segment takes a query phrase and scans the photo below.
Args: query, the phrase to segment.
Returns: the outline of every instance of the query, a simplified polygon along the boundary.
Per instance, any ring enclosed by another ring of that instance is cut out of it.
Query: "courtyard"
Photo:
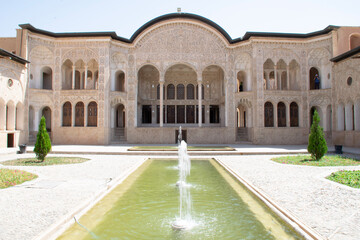
[[[20,185],[0,190],[0,239],[48,239],[56,231],[65,227],[68,222],[112,186],[119,182],[149,157],[162,157],[176,156],[176,152],[128,152],[129,146],[53,146],[53,155],[80,156],[91,160],[78,164],[43,166],[5,166],[9,168],[15,168],[37,174],[38,178]],[[236,150],[229,152],[194,152],[189,155],[198,157],[211,155],[222,162],[249,183],[324,239],[360,239],[359,231],[360,213],[358,207],[360,203],[360,190],[345,186],[330,181],[324,178],[337,170],[352,169],[360,170],[360,166],[342,167],[317,167],[288,165],[274,162],[269,159],[280,154],[297,154],[306,152],[306,146],[266,146],[244,145],[230,145]],[[7,160],[26,157],[34,157],[33,152],[20,155],[9,152],[0,155],[1,162]],[[348,153],[359,154],[359,150],[354,148],[344,148]],[[32,146],[27,149],[32,151]]]

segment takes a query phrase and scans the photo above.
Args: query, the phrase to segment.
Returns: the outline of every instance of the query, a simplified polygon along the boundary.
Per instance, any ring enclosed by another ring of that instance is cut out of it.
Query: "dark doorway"
[[[143,105],[142,108],[142,123],[145,124],[151,124],[152,117],[151,106],[152,105]]]
[[[187,130],[183,130],[183,129],[181,130],[182,136],[182,141],[183,139],[186,143],[187,141]],[[176,130],[175,131],[175,142],[176,144],[178,143],[178,139],[179,131],[178,129]]]
[[[7,147],[10,148],[14,147],[14,134],[13,133],[9,133],[8,136],[7,143]]]

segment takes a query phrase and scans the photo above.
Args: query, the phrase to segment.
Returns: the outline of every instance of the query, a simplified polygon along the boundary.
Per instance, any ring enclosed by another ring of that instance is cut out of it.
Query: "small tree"
[[[316,110],[315,110],[313,118],[313,122],[311,128],[308,145],[308,151],[311,155],[312,160],[320,160],[328,150],[326,141],[324,135],[323,130],[321,126],[319,126],[320,118]]]
[[[47,132],[46,127],[46,121],[44,117],[45,116],[42,116],[39,126],[39,130],[37,134],[37,137],[35,146],[34,151],[38,160],[42,160],[40,161],[43,162],[46,156],[51,149],[51,143],[50,138]]]

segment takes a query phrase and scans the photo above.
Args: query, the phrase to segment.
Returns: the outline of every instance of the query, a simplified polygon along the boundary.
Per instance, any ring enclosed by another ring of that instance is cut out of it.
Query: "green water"
[[[141,239],[166,239],[183,240],[216,239],[301,239],[298,235],[285,225],[281,223],[277,217],[271,213],[255,199],[250,199],[251,195],[230,176],[223,177],[224,171],[217,163],[206,160],[200,160],[192,161],[191,175],[187,178],[187,182],[191,184],[192,210],[192,219],[196,224],[191,230],[172,230],[171,224],[179,214],[179,191],[175,185],[178,179],[177,161],[171,160],[150,160],[151,163],[146,163],[139,172],[134,174],[122,184],[121,184],[90,211],[78,221],[91,230],[91,234],[87,233],[85,229],[76,224],[63,234],[59,239],[104,239],[108,240]]]

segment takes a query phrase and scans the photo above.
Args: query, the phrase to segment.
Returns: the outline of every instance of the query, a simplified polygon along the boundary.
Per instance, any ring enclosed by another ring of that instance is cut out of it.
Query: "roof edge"
[[[244,36],[233,39],[230,36],[224,29],[214,22],[206,18],[196,14],[179,12],[177,13],[171,13],[160,16],[149,21],[143,25],[132,35],[130,39],[124,38],[117,35],[115,31],[109,32],[75,32],[55,33],[36,28],[28,23],[19,25],[22,29],[26,29],[32,32],[41,34],[56,38],[65,37],[110,37],[113,39],[118,40],[125,43],[133,43],[138,36],[149,27],[162,21],[179,18],[188,19],[198,20],[212,27],[222,34],[229,44],[237,43],[242,41],[246,41],[252,37],[259,37],[282,38],[307,38],[326,34],[330,32],[339,28],[339,26],[335,26],[331,25],[322,30],[309,33],[306,34],[294,33],[262,32],[246,32]]]
[[[0,55],[3,56],[7,57],[11,60],[15,61],[24,65],[28,63],[30,63],[30,62],[26,60],[21,57],[16,55],[1,48],[0,49]]]
[[[360,46],[357,47],[346,52],[335,57],[330,59],[330,61],[334,62],[338,62],[346,59],[358,53],[360,53]]]

